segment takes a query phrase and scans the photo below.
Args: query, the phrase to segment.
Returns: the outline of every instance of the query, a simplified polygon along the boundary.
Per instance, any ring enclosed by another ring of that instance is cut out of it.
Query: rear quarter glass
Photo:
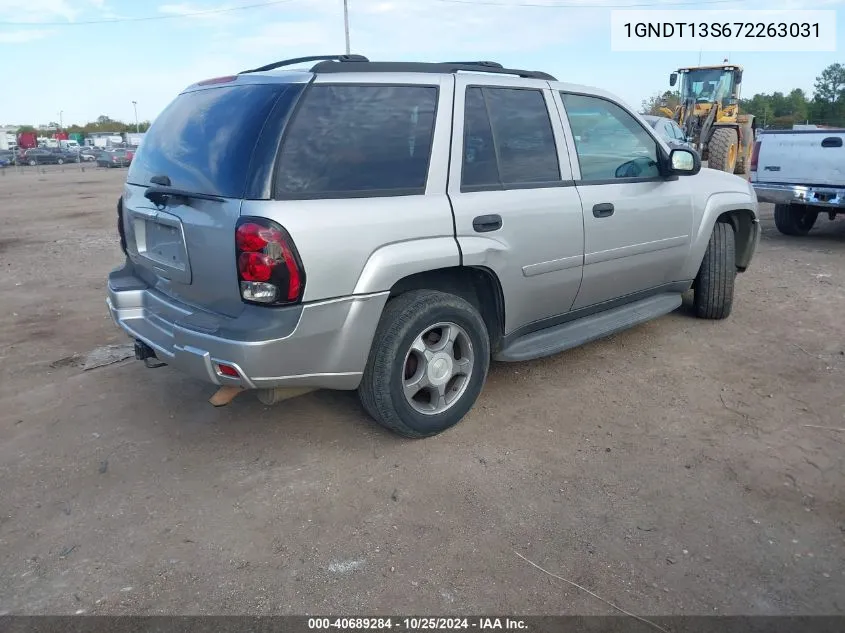
[[[247,183],[252,155],[270,112],[278,113],[277,101],[288,99],[287,108],[292,105],[299,88],[291,84],[272,83],[217,86],[183,92],[159,115],[145,136],[144,142],[135,155],[127,176],[127,183],[149,187],[153,176],[168,176],[172,187],[192,192],[235,198],[243,197]]]

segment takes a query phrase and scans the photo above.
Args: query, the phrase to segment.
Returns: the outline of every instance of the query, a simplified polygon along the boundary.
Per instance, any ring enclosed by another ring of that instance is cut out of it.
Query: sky
[[[726,57],[744,67],[742,96],[801,88],[811,94],[816,75],[833,62],[845,63],[845,0],[349,0],[351,51],[378,60],[436,61],[473,59],[498,61],[506,66],[547,71],[563,81],[601,87],[638,109],[643,99],[669,88],[668,75],[678,66],[721,62]],[[224,75],[287,58],[318,54],[342,54],[345,48],[342,0],[166,0],[0,0],[0,124],[44,125],[60,119],[65,126],[94,120],[101,115],[133,123],[135,100],[139,120],[152,120],[182,89],[199,80]],[[837,52],[789,53],[765,52],[611,52],[610,17],[611,7],[645,9],[836,9]]]

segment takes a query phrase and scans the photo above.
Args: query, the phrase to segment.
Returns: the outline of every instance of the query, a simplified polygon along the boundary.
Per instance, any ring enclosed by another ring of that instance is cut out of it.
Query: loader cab
[[[679,95],[682,103],[693,103],[699,107],[704,106],[707,110],[709,105],[717,103],[723,108],[738,103],[740,93],[739,89],[742,79],[742,70],[739,66],[725,65],[715,66],[682,68],[670,75],[670,85],[675,86],[680,78]]]

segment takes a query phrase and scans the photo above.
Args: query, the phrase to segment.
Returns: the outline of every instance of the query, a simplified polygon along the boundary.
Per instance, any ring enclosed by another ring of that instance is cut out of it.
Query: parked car
[[[80,160],[78,153],[72,150],[61,148],[52,148],[49,150],[57,155],[57,164],[72,163],[79,162]]]
[[[100,152],[96,159],[97,166],[108,167],[125,167],[131,165],[131,158],[126,156],[126,150],[120,149],[110,149]]]
[[[365,410],[383,426],[409,437],[433,436],[458,423],[474,405],[493,361],[524,361],[554,354],[674,311],[691,288],[694,314],[705,319],[725,319],[732,311],[735,276],[749,267],[760,237],[757,197],[748,182],[731,174],[702,168],[698,153],[671,147],[638,115],[610,92],[560,82],[544,72],[507,69],[492,63],[443,63],[371,62],[357,55],[321,60],[306,73],[274,72],[294,60],[194,85],[182,92],[155,120],[129,172],[116,208],[125,263],[109,275],[107,299],[113,320],[135,340],[136,357],[152,365],[168,364],[215,385],[256,390],[264,401],[272,401],[275,387],[357,389]],[[571,142],[592,126],[616,131],[598,142]]]
[[[44,164],[62,164],[66,160],[58,153],[46,148],[35,148],[26,150],[21,154],[19,163],[34,166]]]
[[[84,162],[92,162],[96,161],[99,151],[89,147],[85,147],[80,149],[79,154],[80,159]]]
[[[678,148],[694,149],[692,144],[687,138],[684,132],[676,122],[669,118],[651,115],[643,115],[643,117],[652,127],[671,147]]]
[[[838,215],[845,214],[845,174],[842,167],[845,163],[845,129],[811,129],[807,130],[768,130],[761,133],[752,150],[750,179],[760,201],[775,203],[774,218],[777,229],[783,234],[791,236],[805,236],[813,228],[820,214],[827,214],[831,221]]]
[[[16,162],[17,156],[15,152],[11,150],[0,150],[0,160],[6,161],[7,165],[9,164],[13,164]]]

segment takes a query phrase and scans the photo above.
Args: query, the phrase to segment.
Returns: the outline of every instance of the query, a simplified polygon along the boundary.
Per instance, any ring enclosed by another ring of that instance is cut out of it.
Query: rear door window
[[[277,166],[275,191],[277,199],[332,198],[371,195],[417,195],[425,192],[436,113],[438,89],[433,86],[390,85],[319,84],[311,86],[303,96],[302,103],[285,133]]]
[[[263,126],[274,105],[280,98],[294,99],[298,87],[289,84],[250,84],[225,86],[188,91],[178,96],[155,120],[133,160],[126,179],[130,184],[149,185],[152,176],[168,176],[172,187],[194,192],[233,198],[243,197],[245,191],[252,154]]]
[[[516,186],[531,186],[538,187],[560,181],[560,172],[554,136],[544,96],[541,90],[483,87],[469,87],[466,92],[464,119],[464,150],[461,187],[468,191],[481,188],[506,188]]]

